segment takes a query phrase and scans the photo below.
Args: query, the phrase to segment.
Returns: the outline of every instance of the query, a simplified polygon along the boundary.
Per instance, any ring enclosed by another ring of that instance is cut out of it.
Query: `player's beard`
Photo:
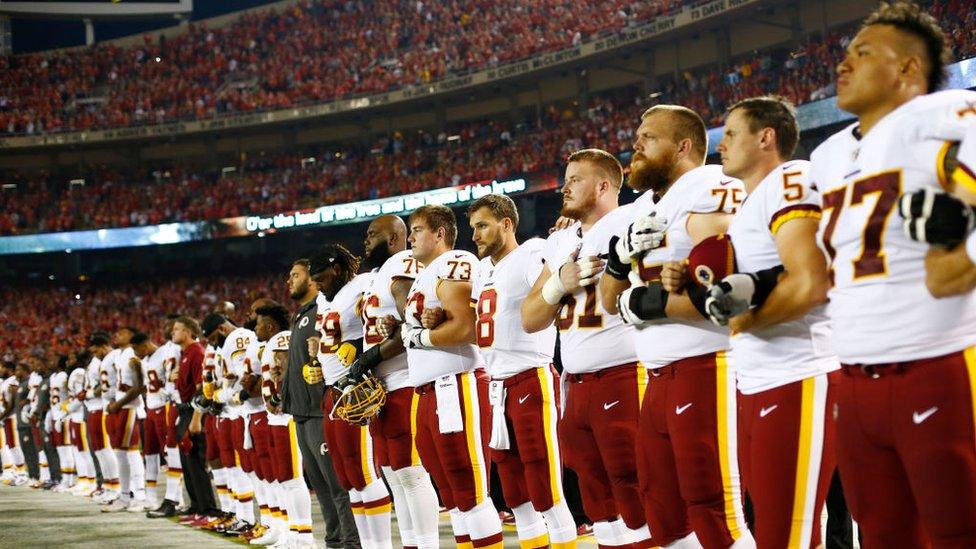
[[[363,260],[364,266],[367,270],[372,270],[381,267],[393,254],[390,253],[387,243],[381,242],[372,248],[365,251]]]
[[[629,187],[639,192],[651,191],[659,193],[667,189],[671,182],[670,177],[675,162],[667,160],[653,160],[635,152],[630,164],[630,173],[627,182]]]
[[[483,247],[478,249],[478,254],[479,258],[491,257],[497,253],[500,248],[504,245],[503,241],[500,237],[494,240],[486,243]],[[481,250],[485,250],[482,252]]]
[[[568,206],[564,201],[560,210],[560,216],[566,217],[571,219],[578,220],[582,219],[585,215],[595,207],[596,203],[595,193],[590,195],[586,201],[582,203],[577,202],[575,206]]]
[[[305,281],[301,284],[293,291],[290,294],[291,299],[296,300],[300,299],[308,293],[309,285],[309,281]]]

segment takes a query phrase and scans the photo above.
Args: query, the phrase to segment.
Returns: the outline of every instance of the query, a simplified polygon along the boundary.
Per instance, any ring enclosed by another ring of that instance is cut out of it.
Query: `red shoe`
[[[182,525],[187,525],[199,519],[201,515],[197,514],[189,514],[191,515],[185,515],[180,517],[178,521]]]
[[[188,525],[195,528],[202,528],[216,520],[222,520],[222,517],[213,517],[204,515],[200,515],[198,519],[191,522]]]
[[[498,512],[499,518],[504,525],[515,525],[515,519],[514,515],[510,512],[503,510]]]
[[[580,537],[591,536],[593,533],[593,526],[590,524],[583,524],[578,527],[577,532],[577,536]]]

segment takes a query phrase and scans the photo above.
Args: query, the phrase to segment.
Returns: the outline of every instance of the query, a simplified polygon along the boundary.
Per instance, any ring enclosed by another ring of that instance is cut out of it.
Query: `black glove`
[[[621,237],[615,235],[610,238],[608,249],[607,260],[605,271],[618,280],[627,280],[629,274],[632,268],[629,262],[626,263],[620,258],[617,247]]]
[[[949,248],[953,248],[963,241],[976,225],[976,216],[972,207],[950,194],[926,187],[917,191],[902,195],[899,199],[899,212],[903,219],[903,228],[906,236],[911,240]]]
[[[380,344],[377,344],[359,355],[353,363],[349,367],[349,371],[348,376],[353,379],[360,380],[383,360],[380,350]]]

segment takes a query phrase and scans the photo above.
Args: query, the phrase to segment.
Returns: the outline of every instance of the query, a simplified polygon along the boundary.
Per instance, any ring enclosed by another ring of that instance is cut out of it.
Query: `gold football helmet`
[[[365,425],[379,413],[386,401],[386,391],[381,382],[375,376],[367,375],[360,381],[350,383],[343,388],[330,414],[330,419],[338,418],[350,423],[358,425]]]

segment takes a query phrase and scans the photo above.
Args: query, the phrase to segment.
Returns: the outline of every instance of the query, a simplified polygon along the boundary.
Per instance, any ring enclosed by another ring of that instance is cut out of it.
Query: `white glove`
[[[401,326],[401,336],[404,346],[409,349],[428,348],[432,347],[430,339],[430,330],[417,326],[413,326],[404,322]]]
[[[656,212],[651,212],[650,214],[639,218],[628,227],[627,233],[617,241],[615,251],[620,262],[627,263],[637,259],[647,251],[659,247],[664,239],[667,226],[667,219],[656,217]]]
[[[709,296],[706,300],[705,307],[712,322],[719,326],[726,326],[731,318],[749,310],[756,289],[754,277],[750,274],[738,273],[727,276],[718,283],[713,285],[709,289]]]
[[[605,263],[597,256],[588,256],[577,260],[576,262],[579,268],[579,285],[583,287],[591,285],[597,282],[600,273],[602,273]]]

